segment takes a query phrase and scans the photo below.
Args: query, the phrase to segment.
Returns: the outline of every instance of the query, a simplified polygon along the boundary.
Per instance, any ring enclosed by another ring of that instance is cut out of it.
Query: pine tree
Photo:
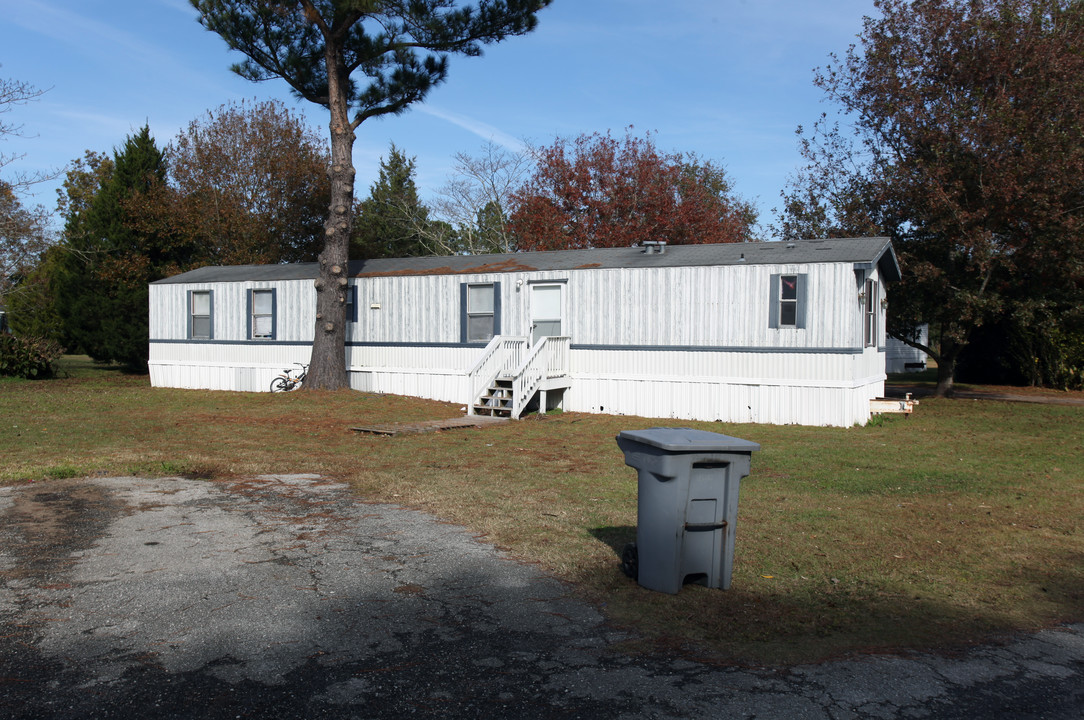
[[[509,222],[501,205],[495,201],[490,201],[478,211],[476,216],[477,242],[484,252],[491,252],[498,253],[509,252],[511,244],[509,240],[510,233]]]
[[[98,186],[92,197],[67,218],[64,241],[66,250],[52,284],[57,298],[57,308],[70,338],[95,360],[121,363],[134,371],[145,371],[148,353],[148,283],[186,266],[189,253],[177,247],[171,238],[143,228],[137,223],[139,201],[162,189],[166,173],[166,158],[156,146],[147,126],[127,139],[122,149],[115,151],[110,173],[99,176]]]
[[[428,209],[420,203],[414,178],[416,166],[415,158],[409,158],[392,143],[387,160],[382,158],[378,180],[371,187],[369,197],[361,204],[351,241],[351,257],[357,258],[400,257],[422,256],[430,254],[425,241],[425,232],[429,222]]]
[[[328,109],[331,144],[331,199],[319,264],[313,348],[306,389],[337,389],[349,387],[345,361],[345,276],[354,219],[354,187],[353,146],[356,129],[368,118],[402,113],[447,78],[449,54],[478,56],[484,45],[531,31],[537,23],[536,13],[552,0],[480,0],[476,3],[459,3],[454,0],[412,0],[408,2],[380,2],[349,0],[302,0],[268,3],[245,0],[190,0],[200,15],[200,22],[247,58],[233,69],[251,81],[283,78],[298,96]]]

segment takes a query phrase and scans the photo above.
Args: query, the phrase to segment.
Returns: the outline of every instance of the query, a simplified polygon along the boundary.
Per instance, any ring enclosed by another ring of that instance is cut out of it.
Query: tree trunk
[[[935,397],[951,397],[953,393],[955,361],[954,357],[951,362],[946,360],[938,361],[938,380],[935,392]]]
[[[310,389],[335,390],[349,387],[345,358],[346,307],[348,284],[348,251],[352,222],[355,171],[352,161],[352,148],[355,137],[349,115],[349,107],[345,93],[347,84],[333,44],[329,40],[325,61],[328,67],[331,146],[331,201],[325,227],[324,247],[318,257],[318,276],[315,282],[317,294],[315,329],[309,370],[304,387]]]
[[[964,345],[942,338],[941,345],[941,351],[935,358],[938,365],[938,382],[935,391],[935,397],[952,397],[954,390],[954,381],[955,369],[959,355]]]

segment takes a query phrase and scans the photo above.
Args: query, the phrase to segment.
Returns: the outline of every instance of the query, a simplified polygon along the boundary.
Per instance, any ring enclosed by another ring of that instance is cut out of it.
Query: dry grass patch
[[[271,472],[311,472],[350,481],[361,497],[425,509],[565,578],[604,609],[613,623],[638,628],[645,637],[717,660],[762,663],[807,661],[858,650],[951,647],[1002,633],[1084,619],[1084,541],[1081,534],[1084,416],[1082,408],[926,399],[911,419],[891,418],[879,426],[849,429],[724,425],[564,413],[486,428],[390,437],[352,433],[353,425],[454,417],[459,406],[357,392],[258,394],[152,389],[142,380],[90,367],[63,380],[0,384],[0,480],[11,482],[101,473],[188,474],[225,478]],[[686,425],[742,437],[762,444],[741,490],[733,587],[727,593],[689,585],[674,597],[644,590],[620,574],[619,550],[635,537],[637,481],[613,440],[619,431],[660,425]]]

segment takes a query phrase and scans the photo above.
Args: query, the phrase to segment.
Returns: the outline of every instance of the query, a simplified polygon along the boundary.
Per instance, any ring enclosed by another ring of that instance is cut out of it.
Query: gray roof
[[[873,237],[772,242],[688,245],[668,245],[663,252],[649,252],[650,248],[632,247],[477,255],[399,258],[352,261],[349,265],[349,276],[357,277],[496,273],[500,272],[567,271],[585,269],[708,266],[746,264],[765,265],[845,262],[868,268],[878,265],[887,279],[898,280],[901,274],[889,238]],[[317,263],[204,267],[161,280],[156,283],[196,283],[273,280],[314,279],[318,273]]]

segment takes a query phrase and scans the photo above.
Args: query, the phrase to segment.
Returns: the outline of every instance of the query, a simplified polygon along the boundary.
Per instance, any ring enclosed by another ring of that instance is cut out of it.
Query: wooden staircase
[[[568,370],[570,342],[568,337],[543,337],[532,348],[527,338],[498,336],[492,339],[476,364],[468,373],[468,382],[471,388],[471,399],[468,405],[468,414],[518,419],[537,395],[543,413],[547,405],[547,392],[569,388]]]
[[[472,414],[511,418],[514,406],[513,389],[514,378],[498,378],[494,379],[485,391],[474,401]]]

